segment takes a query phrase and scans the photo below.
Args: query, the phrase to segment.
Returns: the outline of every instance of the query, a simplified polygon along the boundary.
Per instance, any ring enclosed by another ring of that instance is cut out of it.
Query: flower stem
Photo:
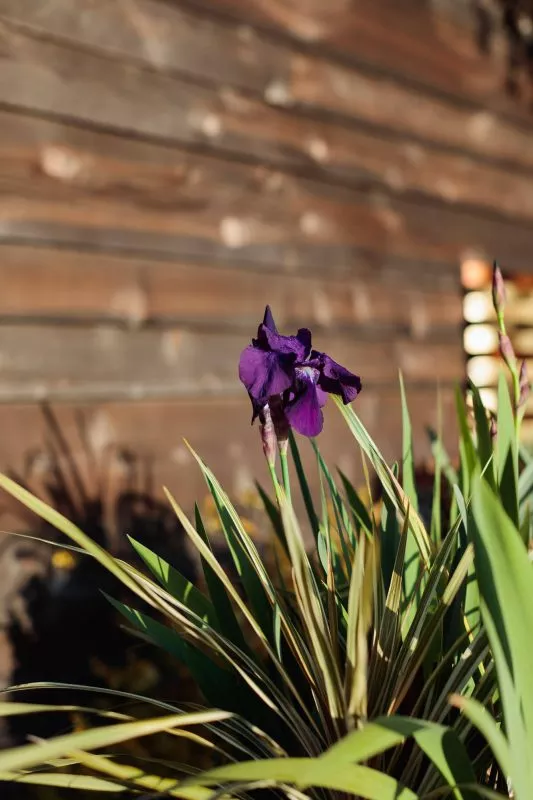
[[[514,395],[514,406],[515,414],[514,418],[515,428],[515,432],[517,443],[519,446],[520,437],[521,417],[519,408],[520,394],[520,383],[518,370],[512,370],[512,375]]]
[[[516,440],[518,446],[520,437],[521,417],[519,413],[520,394],[521,390],[520,383],[520,375],[516,358],[512,344],[507,334],[503,310],[505,302],[505,294],[503,280],[500,274],[501,287],[499,291],[499,300],[495,299],[497,294],[493,281],[493,301],[497,316],[497,321],[499,333],[500,352],[511,376],[513,389],[513,393],[514,427]]]
[[[279,482],[274,464],[267,462],[268,464],[273,487],[275,492],[277,501],[279,506],[281,499],[281,488]]]
[[[280,448],[280,459],[282,472],[283,486],[287,500],[291,503],[291,494],[290,479],[288,461],[288,452],[286,447],[284,448]]]

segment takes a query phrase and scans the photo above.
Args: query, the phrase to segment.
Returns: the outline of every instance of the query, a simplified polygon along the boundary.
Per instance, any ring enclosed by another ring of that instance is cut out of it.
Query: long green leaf
[[[343,404],[341,399],[334,396],[333,399],[363,451],[369,458],[380,480],[384,490],[388,495],[401,515],[402,521],[406,517],[409,507],[409,499],[386,463],[376,445],[351,407]],[[425,567],[429,568],[434,547],[421,519],[414,509],[409,509],[409,528],[412,532],[420,552],[422,561]]]
[[[495,659],[513,765],[513,781],[517,797],[522,800],[533,784],[533,762],[530,757],[533,750],[533,685],[531,681],[531,659],[530,642],[524,632],[533,630],[533,572],[523,543],[507,512],[483,479],[479,476],[475,482],[472,502],[474,519],[473,534],[478,582],[481,599],[481,610]]]
[[[348,609],[348,624],[346,638],[346,672],[345,676],[346,696],[348,700],[348,713],[357,720],[362,718],[366,720],[367,712],[368,627],[371,621],[372,591],[372,570],[369,566],[370,559],[366,557],[366,549],[372,547],[372,540],[366,541],[366,537],[362,535],[355,553],[349,592]]]
[[[453,731],[443,726],[427,721],[398,716],[392,717],[380,717],[367,725],[361,730],[350,734],[331,748],[320,760],[331,762],[340,770],[344,764],[365,761],[412,737],[420,748],[439,771],[450,787],[462,784],[475,784],[475,775],[464,747]],[[459,799],[463,796],[459,790],[455,789],[453,795]]]
[[[470,381],[469,386],[472,396],[477,438],[477,450],[480,464],[482,469],[489,484],[494,490],[496,487],[496,482],[494,473],[493,456],[493,446],[486,411],[482,401],[480,393],[476,386]]]
[[[338,471],[341,478],[348,502],[357,523],[367,534],[372,534],[372,522],[368,511],[363,501],[353,485],[344,473],[339,469]]]
[[[453,732],[444,727],[423,721],[400,717],[380,718],[347,736],[318,759],[275,759],[264,762],[247,762],[236,765],[228,765],[205,773],[197,778],[202,785],[270,780],[292,784],[303,789],[311,786],[327,788],[350,792],[365,798],[415,798],[414,793],[404,788],[391,778],[366,767],[359,766],[359,762],[366,761],[403,742],[409,737],[413,737],[418,745],[439,771],[457,799],[464,796],[458,786],[462,784],[474,785],[475,777],[465,749]]]
[[[405,554],[408,526],[408,518],[406,517],[403,530],[399,536],[399,541],[393,568],[388,587],[383,613],[380,619],[377,635],[375,639],[370,665],[370,673],[372,677],[369,687],[372,701],[371,711],[372,715],[387,708],[392,685],[396,676],[396,670],[391,669],[391,664],[397,664],[395,657],[401,645],[401,610],[403,594],[403,585],[402,578],[405,560]]]
[[[512,763],[508,743],[501,729],[494,719],[483,705],[473,698],[466,697],[458,695],[451,695],[450,700],[451,704],[462,711],[485,738],[505,775],[511,775]]]
[[[132,788],[147,790],[159,797],[169,796],[186,800],[208,800],[211,793],[203,787],[195,786],[184,786],[181,781],[159,775],[148,774],[137,767],[133,767],[119,763],[111,759],[92,753],[86,753],[82,751],[73,751],[80,764],[94,771],[103,773]],[[226,800],[232,800],[229,796]]]
[[[318,728],[300,694],[278,657],[276,642],[272,645],[246,603],[241,597],[230,579],[216,559],[209,545],[192,525],[187,516],[169,491],[163,488],[168,500],[196,549],[239,609],[268,654],[272,663],[283,679],[284,687],[290,691],[313,728],[318,732]],[[284,719],[291,724],[294,731],[298,730],[300,737],[308,742],[309,752],[315,752],[314,738],[296,712],[292,705],[287,703],[279,691],[274,683],[268,679],[266,674],[255,665],[251,658],[247,659],[241,650],[240,654],[246,663],[246,670],[235,660],[231,662],[240,675],[263,701],[266,706],[276,714],[281,715],[281,707],[285,710]],[[253,664],[254,668],[253,678],[249,671]],[[263,688],[266,683],[267,691]]]
[[[158,555],[132,537],[127,536],[137,554],[141,558],[161,584],[173,597],[186,605],[198,616],[206,619],[212,627],[218,627],[216,611],[209,599],[178,571]]]
[[[474,631],[480,625],[480,613],[479,590],[477,582],[475,564],[471,565],[465,589],[464,606],[464,619],[470,631]],[[459,511],[460,516],[464,533],[463,538],[464,542],[469,541],[469,516],[470,512],[464,497],[459,486],[454,484],[453,489],[457,507]]]
[[[310,787],[324,788],[353,794],[366,800],[417,800],[417,795],[409,789],[402,787],[395,779],[373,769],[360,765],[345,763],[341,769],[333,760],[328,762],[320,759],[285,758],[240,763],[235,765],[229,765],[212,770],[196,777],[194,782],[204,786],[235,783],[240,784],[252,784],[259,781],[269,781],[275,784],[289,784],[304,790]]]
[[[229,498],[216,477],[194,450],[188,445],[190,451],[200,468],[214,501],[222,528],[237,571],[243,585],[256,620],[271,643],[274,644],[273,633],[274,629],[273,618],[273,607],[275,599],[275,592],[265,567],[254,543],[244,527],[241,520]]]
[[[280,512],[278,507],[272,500],[260,484],[256,480],[255,485],[273,529],[285,552],[287,552],[287,545]]]
[[[105,717],[116,719],[127,720],[131,718],[126,715],[119,713],[96,708],[73,705],[65,705],[37,704],[29,703],[8,701],[10,702],[0,702],[0,718],[7,718],[17,716],[29,715],[50,712],[54,713],[58,712],[75,712],[95,714]]]
[[[457,386],[455,395],[457,419],[459,424],[460,444],[461,468],[461,488],[464,495],[469,497],[470,493],[470,478],[477,465],[477,455],[468,422],[466,406],[463,394],[459,386]]]
[[[385,492],[382,499],[381,512],[381,535],[380,539],[381,551],[381,568],[384,587],[385,591],[388,591],[397,560],[401,539],[399,517],[396,507],[390,498]],[[404,585],[403,577],[405,560],[403,556],[400,576],[402,587],[402,598],[404,595]],[[406,519],[408,524],[408,516],[406,516],[403,523],[406,533],[408,532],[408,525],[404,524]],[[393,473],[397,478],[397,465],[393,464]],[[405,555],[405,544],[402,545]]]
[[[436,442],[432,443],[432,449],[434,464],[434,476],[432,502],[430,531],[432,539],[439,546],[442,539],[442,526],[441,511],[442,493],[441,489],[442,471],[444,459],[444,448],[441,443],[442,437],[442,401],[440,387],[437,392],[437,427]]]
[[[334,721],[345,717],[344,694],[327,623],[327,617],[322,602],[321,595],[304,544],[300,528],[293,510],[286,498],[282,498],[281,510],[293,569],[298,603],[305,626],[305,631],[309,639],[309,646],[314,655],[314,662],[329,710],[330,716]]]
[[[246,641],[229,597],[228,587],[225,583],[227,577],[216,560],[198,507],[195,504],[195,516],[196,534],[202,542],[209,556],[203,555],[198,547],[205,579],[212,605],[216,610],[221,633],[234,643],[238,648],[251,655],[251,651]],[[214,570],[214,564],[218,566]]]
[[[412,428],[405,390],[404,382],[402,373],[400,371],[399,376],[401,398],[402,418],[402,482],[404,490],[410,501],[410,506],[418,512],[418,496],[416,488],[414,458]],[[406,549],[409,555],[409,542]]]
[[[319,522],[312,498],[312,494],[302,462],[298,446],[292,429],[289,430],[289,442],[299,484],[311,529],[314,536],[317,537],[319,529]]]
[[[121,564],[119,560],[114,558],[75,525],[57,511],[6,476],[0,473],[0,487],[18,500],[41,518],[75,542],[98,561],[110,572],[114,575],[126,586],[139,595],[146,597],[135,580]]]
[[[48,773],[40,771],[34,773],[0,772],[0,782],[7,782],[16,784],[37,786],[62,789],[77,790],[88,792],[122,793],[130,790],[126,784],[122,786],[117,782],[93,776],[59,773]]]
[[[528,499],[533,497],[533,459],[525,466],[520,475],[518,484],[519,498],[520,505],[521,504],[525,503]]]
[[[231,704],[231,700],[238,701],[242,696],[244,687],[240,686],[234,675],[226,669],[219,666],[206,654],[188,642],[175,630],[155,620],[148,615],[106,595],[109,602],[136,628],[157,646],[164,650],[188,667],[203,695],[209,704],[241,713],[246,709],[241,705],[236,706]]]
[[[499,376],[498,391],[497,437],[496,458],[497,472],[502,503],[510,518],[517,527],[519,526],[518,501],[518,446],[514,415],[510,395],[504,375],[502,371]]]
[[[311,442],[321,472],[326,480],[332,501],[341,544],[345,559],[350,560],[350,552],[348,543],[355,546],[355,533],[349,511],[346,505],[333,476],[322,456],[315,442]]]
[[[228,712],[213,710],[186,714],[174,715],[101,727],[52,738],[42,743],[19,746],[0,753],[0,773],[32,768],[53,759],[71,754],[75,750],[92,750],[110,746],[134,739],[174,729],[220,721],[231,717]]]

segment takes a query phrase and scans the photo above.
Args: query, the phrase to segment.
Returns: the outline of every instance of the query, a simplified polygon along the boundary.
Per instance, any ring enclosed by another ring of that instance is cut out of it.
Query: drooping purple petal
[[[316,387],[316,391],[318,400],[320,407],[326,406],[325,405],[327,401],[327,393],[317,385]]]
[[[261,406],[267,403],[270,396],[282,393],[292,385],[294,356],[265,351],[250,345],[242,351],[239,363],[239,377],[246,388],[255,406]]]
[[[321,404],[317,386],[310,376],[306,375],[299,378],[297,390],[294,397],[285,408],[285,414],[289,423],[296,431],[302,435],[310,437],[316,436],[321,432],[323,425],[323,415],[321,409]]]
[[[361,390],[362,386],[360,378],[335,361],[326,354],[313,351],[311,355],[310,363],[319,371],[318,386],[326,392],[336,394],[341,396],[345,404],[352,402],[357,396]]]

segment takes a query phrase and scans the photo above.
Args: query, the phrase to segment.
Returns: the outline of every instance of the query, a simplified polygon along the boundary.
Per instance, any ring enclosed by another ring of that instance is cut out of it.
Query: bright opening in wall
[[[468,257],[461,263],[461,278],[464,291],[463,303],[464,331],[463,337],[467,363],[467,375],[478,386],[485,406],[492,411],[496,411],[497,401],[497,387],[499,371],[504,366],[498,351],[498,331],[491,293],[492,265],[480,258]],[[505,311],[506,327],[518,358],[527,360],[529,377],[533,376],[533,274],[511,273],[502,266],[506,287],[507,301]],[[533,396],[528,402],[522,428],[522,437],[525,444],[533,446]]]

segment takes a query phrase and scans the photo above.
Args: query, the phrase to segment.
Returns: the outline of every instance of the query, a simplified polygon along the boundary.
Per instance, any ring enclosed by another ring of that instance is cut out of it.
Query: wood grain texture
[[[129,58],[148,65],[160,72],[171,71],[214,82],[234,85],[250,91],[264,92],[273,76],[285,77],[288,50],[276,42],[272,42],[237,24],[223,24],[205,14],[194,14],[175,3],[158,2],[158,0],[139,0],[120,2],[113,0],[77,0],[76,5],[58,0],[45,6],[37,0],[29,0],[22,5],[16,0],[0,0],[0,19],[26,26],[29,31],[54,37],[78,47],[86,47],[124,59]]]
[[[131,399],[221,395],[234,393],[240,389],[237,373],[239,355],[251,336],[231,334],[199,332],[183,328],[133,330],[127,331],[104,325],[87,328],[77,326],[11,325],[0,325],[0,402],[14,401]],[[453,382],[462,371],[463,358],[458,337],[440,341],[425,340],[419,343],[399,336],[392,339],[367,339],[353,334],[341,337],[324,335],[314,345],[330,353],[337,360],[364,377],[367,384],[395,383],[398,369],[402,369],[407,380],[420,383],[438,381]]]
[[[232,152],[271,157],[260,135],[255,148],[239,130],[239,120],[256,120],[256,133],[278,127],[286,130],[279,107],[293,117],[298,110],[331,114],[344,120],[358,121],[389,131],[480,156],[532,167],[533,163],[529,132],[523,120],[514,121],[488,109],[453,102],[384,76],[291,50],[281,53],[268,84],[257,96],[221,79],[214,84],[208,74],[201,73],[193,80],[196,62],[190,62],[186,78],[152,66],[140,57],[127,61],[121,60],[112,46],[105,51],[106,37],[99,37],[91,20],[99,16],[95,13],[78,26],[80,36],[87,36],[87,44],[94,48],[98,39],[109,59],[99,50],[90,50],[33,37],[30,29],[4,21],[0,28],[0,50],[2,61],[0,80],[0,101],[24,108],[62,115],[147,135],[228,149]],[[273,152],[281,159],[284,146],[272,144]],[[48,30],[55,35],[58,28],[51,22]],[[227,51],[226,58],[234,57],[234,48]],[[47,14],[39,17],[46,29]],[[72,5],[69,19],[78,11]]]
[[[278,114],[275,123],[267,118],[272,112],[265,106],[250,104],[221,114],[221,138],[234,140],[235,147],[241,143],[241,153],[257,154],[258,142],[263,145],[263,160],[277,168],[311,176],[316,180],[345,184],[365,190],[381,186],[392,195],[425,195],[452,205],[461,204],[516,217],[533,218],[533,181],[528,175],[482,163],[466,156],[440,151],[430,146],[384,136],[378,137],[365,131],[287,114]],[[89,188],[102,190],[108,185],[116,187],[121,185],[132,193],[141,189],[159,194],[162,203],[172,186],[187,179],[187,159],[181,149],[126,139],[96,131],[13,113],[0,112],[0,167],[3,174],[32,178],[37,170],[67,182],[81,183]]]
[[[462,1],[433,3],[416,0],[350,0],[336,0],[326,6],[319,0],[189,0],[185,4],[204,16],[208,14],[234,22],[247,23],[284,40],[288,39],[312,52],[327,53],[328,57],[368,65],[412,84],[462,100],[468,100],[503,110],[507,113],[527,118],[527,108],[521,108],[504,94],[505,70],[505,41],[499,35],[492,56],[480,52],[477,41],[476,20],[471,5]]]
[[[391,256],[454,265],[471,249],[491,260],[494,256],[518,269],[529,270],[532,239],[531,226],[523,222],[487,217],[470,210],[394,197],[384,189],[354,190],[288,174],[265,166],[241,164],[175,148],[169,149],[78,130],[75,126],[57,128],[37,125],[17,142],[16,131],[25,129],[17,116],[12,122],[5,116],[6,141],[0,185],[0,238],[73,245],[81,244],[95,248],[157,253],[167,257],[197,257],[267,264],[279,263],[289,268],[342,270],[366,259],[365,252],[374,253],[378,263]],[[59,134],[68,136],[64,144],[57,144]]]
[[[280,326],[287,329],[308,325],[328,330],[348,330],[359,327],[397,331],[421,340],[439,331],[453,332],[462,321],[462,306],[459,288],[421,284],[416,277],[399,271],[391,276],[328,277],[300,274],[284,274],[274,270],[256,270],[220,265],[170,262],[75,251],[16,246],[0,246],[0,283],[4,288],[0,295],[0,319],[64,321],[106,321],[133,327],[149,324],[186,324],[224,330],[235,329],[251,334],[262,317],[264,306],[270,302]]]
[[[140,190],[136,194],[118,190],[96,192],[85,186],[40,175],[30,183],[8,177],[0,177],[0,239],[20,241],[140,253],[176,258],[197,258],[267,265],[282,264],[287,270],[298,269],[345,271],[360,263],[382,262],[390,257],[455,265],[472,252],[490,261],[494,257],[516,270],[531,270],[532,226],[500,218],[480,217],[475,213],[393,199],[379,190],[363,193],[277,175],[263,169],[233,168],[232,179],[224,181],[217,163],[202,161],[201,171],[189,173],[192,181],[170,188],[166,200]]]
[[[343,0],[328,4],[327,10],[318,2],[289,2],[282,0],[179,0],[170,3],[138,0],[118,3],[105,0],[95,7],[91,0],[78,0],[75,7],[66,0],[59,0],[44,6],[36,0],[28,0],[22,5],[16,0],[0,0],[0,15],[4,19],[77,45],[89,46],[125,58],[133,58],[150,64],[158,70],[174,70],[216,82],[232,83],[253,90],[264,90],[272,78],[285,79],[291,52],[300,51],[325,59],[355,67],[365,66],[426,89],[444,91],[453,97],[498,101],[498,105],[518,116],[516,104],[506,102],[503,92],[501,61],[481,54],[477,46],[474,15],[446,13],[442,3],[431,9],[429,3],[407,0],[399,4],[393,0],[359,0],[349,3]]]

